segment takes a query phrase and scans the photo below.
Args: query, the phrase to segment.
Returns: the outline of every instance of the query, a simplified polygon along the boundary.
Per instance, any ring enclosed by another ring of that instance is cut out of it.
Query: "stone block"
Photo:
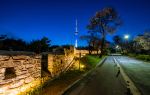
[[[33,73],[31,76],[35,78],[37,78],[41,76],[41,74],[37,73]]]
[[[17,70],[23,71],[24,70],[25,72],[26,69],[24,65],[19,65],[21,66],[17,66],[16,69]]]
[[[41,63],[37,63],[33,65],[37,66],[35,67],[41,67]]]
[[[25,83],[29,83],[33,81],[35,79],[31,77],[27,77],[26,79],[25,77]]]
[[[33,68],[29,68],[27,69],[30,74],[32,74],[35,70],[34,66]]]
[[[0,80],[4,80],[5,79],[4,75],[0,75]]]
[[[41,56],[39,55],[34,56],[35,59],[41,59]]]
[[[14,67],[14,65],[13,61],[10,60],[3,63],[5,64],[1,67],[6,67],[4,68],[9,67]]]
[[[6,61],[4,60],[9,60],[9,56],[0,55],[0,61],[4,61],[2,60]]]
[[[41,77],[41,56],[37,55],[36,56],[34,55],[16,55],[8,56],[0,55],[0,89],[1,91],[1,87],[5,85],[5,86],[9,88],[8,90],[7,88],[7,92],[12,92],[10,91],[15,89],[16,89],[16,88],[28,83],[32,82],[33,80],[38,78]],[[4,73],[6,68],[11,68],[9,67],[14,67],[16,76],[10,79],[5,79]]]
[[[13,59],[16,60],[22,60],[29,59],[31,57],[24,55],[16,55],[18,56],[13,56]]]
[[[28,61],[24,61],[23,64],[24,65],[30,64],[30,62]]]
[[[6,80],[0,80],[0,85],[2,85],[7,84],[12,82],[12,79],[8,79]]]
[[[20,75],[24,75],[28,73],[27,69],[26,71],[16,71],[16,75],[19,76]]]
[[[3,68],[4,66],[4,61],[0,61],[0,68]]]
[[[36,70],[41,70],[41,67],[35,67]]]
[[[25,78],[30,76],[30,74],[26,74],[18,76],[15,78],[20,79],[25,79]]]
[[[8,86],[3,86],[1,87],[0,88],[0,95],[6,95],[4,94],[5,92],[8,88]]]
[[[5,72],[5,68],[1,68],[0,70],[0,74],[3,74]]]
[[[30,63],[28,64],[33,64],[35,62],[33,61],[35,60],[31,59],[27,61]]]
[[[9,87],[10,89],[19,87],[24,84],[24,79],[21,79],[23,80],[13,82]]]
[[[35,66],[31,64],[26,64],[25,67],[25,68],[29,69],[27,68],[33,68]]]

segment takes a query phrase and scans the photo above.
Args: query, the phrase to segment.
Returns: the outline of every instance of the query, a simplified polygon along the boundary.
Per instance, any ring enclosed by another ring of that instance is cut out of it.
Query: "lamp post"
[[[116,48],[116,53],[117,53],[119,49],[119,45],[116,45],[115,50]]]
[[[127,34],[123,36],[125,37],[123,38],[127,41],[125,41],[126,45],[125,44],[127,52],[128,52],[128,40],[130,36]]]

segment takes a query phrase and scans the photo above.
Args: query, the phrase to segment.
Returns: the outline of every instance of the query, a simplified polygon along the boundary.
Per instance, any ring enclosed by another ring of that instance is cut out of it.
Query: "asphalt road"
[[[127,90],[126,85],[122,78],[122,76],[118,73],[118,69],[115,63],[114,62],[112,57],[111,56],[107,58],[103,65],[102,65],[98,67],[92,72],[82,80],[72,89],[66,92],[65,95],[127,95]]]
[[[143,95],[150,95],[150,63],[145,62],[133,59],[134,58],[131,58],[123,56],[115,56],[115,57],[119,62],[121,66],[124,70],[126,73],[134,83],[136,86],[140,91]]]

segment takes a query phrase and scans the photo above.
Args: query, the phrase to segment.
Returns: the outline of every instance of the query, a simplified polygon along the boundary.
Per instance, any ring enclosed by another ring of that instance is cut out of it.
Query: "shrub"
[[[149,61],[150,60],[150,56],[148,55],[137,55],[136,58],[139,59],[146,61]]]
[[[138,59],[146,61],[150,61],[150,55],[138,54],[130,54],[132,53],[128,54],[128,56],[137,58]]]

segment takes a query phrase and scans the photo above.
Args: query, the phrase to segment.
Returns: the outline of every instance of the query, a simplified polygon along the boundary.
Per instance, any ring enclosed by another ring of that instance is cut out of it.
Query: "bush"
[[[136,58],[142,60],[146,61],[150,61],[150,55],[138,54],[128,54],[128,56]]]
[[[150,55],[140,55],[142,54],[138,55],[137,54],[136,58],[142,60],[146,61],[150,61]]]

